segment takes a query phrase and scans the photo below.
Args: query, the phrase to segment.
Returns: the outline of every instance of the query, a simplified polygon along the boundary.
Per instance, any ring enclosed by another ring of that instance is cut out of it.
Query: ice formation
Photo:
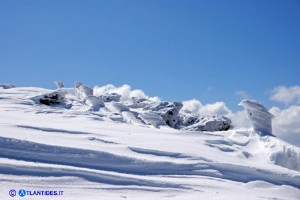
[[[54,81],[54,82],[56,85],[58,89],[64,88],[64,85],[62,81]]]
[[[56,105],[69,109],[95,112],[99,112],[99,115],[108,117],[113,121],[128,123],[139,125],[150,125],[154,127],[167,126],[177,129],[193,131],[224,131],[229,129],[232,127],[230,119],[224,116],[205,116],[192,114],[181,110],[183,106],[182,102],[164,101],[155,102],[147,98],[132,97],[131,99],[122,100],[122,95],[117,93],[106,93],[108,92],[94,94],[93,89],[80,82],[75,82],[75,88],[63,88],[63,81],[54,81],[58,88],[56,91],[34,97],[34,102],[50,106]]]
[[[243,106],[246,111],[247,115],[248,118],[254,130],[254,131],[258,132],[261,136],[268,135],[272,135],[273,137],[272,130],[272,118],[274,118],[274,116],[262,105],[257,101],[256,100],[244,99],[246,100],[242,100],[239,105]]]

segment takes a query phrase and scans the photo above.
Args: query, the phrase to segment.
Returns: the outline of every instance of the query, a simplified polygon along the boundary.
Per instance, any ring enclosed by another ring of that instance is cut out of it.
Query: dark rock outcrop
[[[64,106],[65,102],[64,93],[60,92],[54,92],[50,93],[36,97],[38,99],[39,103],[46,105],[54,105],[63,104]]]

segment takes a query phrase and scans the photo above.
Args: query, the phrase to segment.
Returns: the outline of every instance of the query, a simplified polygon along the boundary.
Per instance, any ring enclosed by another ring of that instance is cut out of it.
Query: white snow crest
[[[272,135],[272,122],[271,122],[274,117],[266,108],[257,101],[256,100],[244,99],[246,100],[242,100],[239,105],[243,106],[246,111],[247,115],[248,118],[254,130],[258,132],[262,135]]]

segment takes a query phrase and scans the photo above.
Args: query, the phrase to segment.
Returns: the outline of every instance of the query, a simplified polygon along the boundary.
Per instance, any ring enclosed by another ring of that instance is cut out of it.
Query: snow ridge
[[[64,88],[62,82],[57,82],[58,90],[53,90],[31,87],[0,88],[0,182],[4,192],[0,194],[0,199],[12,199],[8,194],[10,189],[24,188],[28,190],[51,189],[58,188],[65,191],[63,199],[84,199],[101,199],[197,199],[201,198],[214,199],[289,199],[298,200],[300,196],[300,149],[270,135],[263,135],[255,129],[234,129],[224,116],[197,116],[182,110],[180,102],[153,101],[153,99],[137,97],[123,98],[121,94],[114,93],[96,94],[81,83],[77,83],[75,88]]]

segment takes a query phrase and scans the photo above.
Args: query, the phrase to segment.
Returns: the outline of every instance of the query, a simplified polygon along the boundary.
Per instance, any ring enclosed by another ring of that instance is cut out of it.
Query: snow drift
[[[90,90],[83,95],[78,95],[77,89],[85,84],[78,84],[73,88],[59,87],[56,91],[32,87],[19,87],[7,89],[0,88],[0,180],[3,191],[0,195],[0,199],[11,199],[8,192],[12,189],[26,188],[26,190],[57,189],[64,190],[63,199],[98,199],[100,195],[104,199],[197,199],[201,198],[212,199],[283,199],[298,200],[300,196],[300,149],[270,135],[263,135],[257,130],[243,128],[234,130],[228,117],[221,115],[201,115],[184,111],[180,102],[158,102],[146,97],[123,98],[113,91],[106,91],[100,94]],[[120,98],[105,100],[100,96],[105,95],[120,96]]]

